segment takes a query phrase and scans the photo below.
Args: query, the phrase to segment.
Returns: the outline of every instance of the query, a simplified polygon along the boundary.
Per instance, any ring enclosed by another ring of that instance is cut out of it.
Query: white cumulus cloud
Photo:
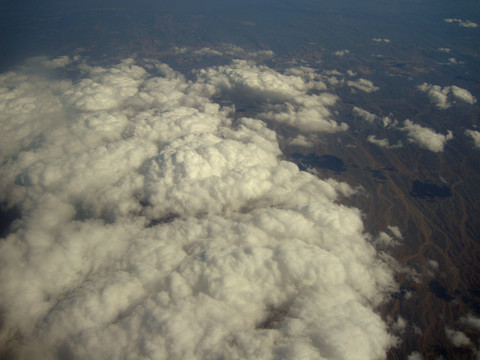
[[[330,132],[346,131],[349,126],[345,123],[337,123],[333,118],[330,108],[336,103],[338,98],[334,95],[323,91],[327,87],[310,68],[299,68],[288,71],[285,75],[264,66],[258,65],[250,61],[238,60],[229,65],[199,70],[198,75],[200,80],[198,87],[203,86],[204,91],[213,95],[229,97],[238,106],[247,103],[261,105],[265,111],[258,115],[264,119],[285,124],[303,131]]]
[[[403,146],[402,142],[400,141],[393,145],[391,145],[389,140],[385,138],[381,139],[377,139],[375,135],[369,135],[367,139],[367,141],[371,143],[380,147],[387,148],[399,148]]]
[[[445,332],[447,336],[447,337],[452,344],[457,347],[469,346],[472,344],[471,341],[463,332],[447,328],[445,328]]]
[[[465,131],[465,134],[468,136],[473,140],[475,148],[480,148],[480,132],[475,130],[471,130],[469,129]]]
[[[237,97],[255,99],[265,108],[286,101],[292,109],[271,109],[274,121],[283,112],[294,119],[282,121],[295,126],[313,127],[300,113],[309,111],[322,115],[331,130],[341,126],[332,122],[328,108],[334,101],[332,95],[308,92],[321,84],[301,76],[283,75],[271,69],[243,62],[203,70],[193,81],[154,60],[141,67],[130,60],[108,67],[69,64],[78,81],[40,77],[20,68],[0,76],[0,130],[10,138],[1,142],[0,199],[7,208],[16,208],[21,214],[0,244],[0,306],[2,310],[1,349],[20,359],[53,358],[198,359],[216,358],[251,359],[299,358],[306,359],[381,359],[396,341],[376,309],[396,287],[391,268],[370,243],[359,210],[337,203],[338,196],[354,193],[349,185],[300,171],[295,164],[282,160],[276,134],[258,119],[236,116],[229,102]]]
[[[389,140],[387,139],[378,139],[374,136],[376,135],[369,135],[367,139],[368,141],[369,142],[378,146],[383,147],[389,147],[390,145]]]
[[[377,116],[376,115],[369,112],[356,106],[354,106],[352,110],[353,114],[358,117],[370,123],[374,123],[374,122],[377,118]]]
[[[476,102],[476,98],[467,90],[456,86],[451,86],[450,89],[452,94],[455,99],[469,104],[473,104]]]
[[[348,81],[347,84],[350,87],[369,93],[379,90],[379,87],[375,86],[371,81],[366,79],[360,78],[360,79],[352,81]]]
[[[464,324],[468,326],[477,330],[480,330],[480,318],[476,317],[475,316],[471,314],[467,314],[466,316],[463,316],[459,319],[460,323]]]
[[[443,109],[447,109],[452,105],[452,101],[456,100],[470,104],[474,104],[476,102],[476,98],[467,90],[456,86],[448,86],[442,87],[438,85],[424,83],[418,86],[419,90],[426,93],[429,97],[432,103],[434,103],[438,108]]]
[[[448,131],[446,135],[444,135],[437,133],[433,130],[414,123],[408,119],[404,121],[404,126],[402,130],[406,131],[410,142],[416,143],[416,144],[425,149],[429,150],[433,152],[442,152],[447,141],[453,139],[453,135],[451,131]]]

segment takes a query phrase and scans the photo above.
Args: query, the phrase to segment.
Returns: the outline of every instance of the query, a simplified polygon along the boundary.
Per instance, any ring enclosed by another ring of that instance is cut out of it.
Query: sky
[[[439,28],[419,50],[414,50],[419,38],[399,35],[398,29],[409,28],[413,10],[433,7],[430,1],[370,1],[352,7],[352,2],[305,1],[272,2],[182,2],[181,6],[156,2],[62,3],[5,2],[0,17],[5,36],[0,45],[6,55],[0,63],[0,206],[6,227],[0,240],[0,356],[15,359],[125,358],[130,359],[385,359],[391,350],[403,346],[406,331],[421,335],[421,325],[398,314],[387,316],[381,311],[397,301],[415,301],[414,291],[405,289],[449,276],[443,262],[427,251],[422,265],[399,259],[416,239],[399,217],[381,218],[374,231],[366,226],[368,213],[354,199],[377,196],[359,180],[345,182],[339,173],[353,167],[340,161],[342,170],[333,172],[293,159],[319,156],[323,145],[336,138],[343,151],[427,159],[452,168],[457,151],[474,160],[480,148],[478,114],[478,47],[479,13],[464,11],[476,6],[468,1],[457,7],[444,0],[430,13],[422,13],[415,31]],[[449,346],[478,357],[479,313],[462,307],[455,320],[438,327]],[[424,359],[420,349],[410,347],[404,357],[413,360]],[[441,172],[432,175],[446,187],[452,178]],[[392,197],[393,204],[407,194]]]

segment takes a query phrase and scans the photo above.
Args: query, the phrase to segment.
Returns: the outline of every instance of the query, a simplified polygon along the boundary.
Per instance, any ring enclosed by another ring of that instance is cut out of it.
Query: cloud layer
[[[0,197],[6,207],[16,207],[22,216],[12,224],[9,235],[0,242],[1,321],[0,342],[17,358],[69,358],[184,359],[228,358],[233,359],[381,359],[395,341],[375,309],[395,287],[392,271],[369,242],[358,210],[337,204],[337,196],[352,194],[350,186],[331,180],[323,180],[300,170],[292,163],[281,160],[275,133],[260,120],[235,116],[235,106],[247,99],[254,99],[266,120],[278,121],[303,130],[336,132],[347,127],[332,120],[328,108],[336,99],[323,91],[322,84],[309,69],[301,68],[282,74],[266,67],[243,61],[200,71],[192,82],[162,63],[151,61],[140,67],[130,58],[110,68],[63,60],[41,61],[50,68],[65,67],[61,72],[75,74],[76,82],[51,74],[45,77],[34,73],[28,66],[0,76],[0,127],[7,140],[1,142]]]

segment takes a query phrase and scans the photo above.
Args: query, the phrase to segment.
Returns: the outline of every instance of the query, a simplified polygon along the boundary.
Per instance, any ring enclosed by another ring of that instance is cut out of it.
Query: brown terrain
[[[294,159],[309,159],[308,166],[317,170],[321,177],[332,177],[355,186],[361,185],[362,189],[355,196],[342,200],[347,204],[359,208],[365,216],[365,230],[375,236],[381,231],[387,231],[387,225],[398,226],[403,235],[403,243],[388,250],[406,270],[399,273],[397,279],[400,285],[400,292],[392,295],[392,299],[379,310],[385,318],[401,316],[408,324],[405,330],[399,334],[403,341],[389,352],[388,359],[403,359],[413,351],[419,351],[428,359],[436,359],[442,356],[451,359],[472,359],[471,350],[453,347],[445,336],[445,327],[465,332],[472,339],[479,339],[480,332],[463,326],[457,321],[461,316],[480,310],[479,272],[480,258],[480,233],[478,224],[480,183],[478,160],[469,158],[455,149],[448,149],[444,155],[439,156],[408,145],[401,149],[382,150],[351,135],[339,137],[334,135],[327,137],[327,141],[318,145],[313,153],[299,157],[298,152]],[[446,186],[437,178],[439,173],[452,179],[452,183]],[[438,268],[430,264],[431,259],[438,263]]]

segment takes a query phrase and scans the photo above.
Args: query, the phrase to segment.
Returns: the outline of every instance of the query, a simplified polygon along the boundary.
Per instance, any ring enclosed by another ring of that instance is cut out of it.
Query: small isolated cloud
[[[476,102],[476,98],[467,90],[454,85],[442,87],[438,85],[434,85],[426,83],[424,83],[416,87],[421,91],[426,93],[429,97],[431,102],[435,104],[439,109],[447,109],[452,105],[452,101],[455,100],[461,101],[469,104],[473,104]]]
[[[390,43],[390,39],[382,38],[372,38],[372,41],[379,43]]]
[[[400,316],[397,319],[397,321],[393,323],[392,329],[396,332],[402,334],[400,333],[404,333],[406,328],[407,328],[408,323],[405,319]]]
[[[469,104],[473,104],[477,101],[475,97],[467,90],[454,85],[450,87],[450,90],[452,94],[455,99]]]
[[[374,85],[371,81],[366,79],[360,78],[360,79],[353,81],[348,81],[347,84],[349,86],[368,93],[379,90],[379,87],[375,86]]]
[[[376,122],[380,122],[383,126],[385,128],[398,126],[398,120],[394,119],[392,114],[388,115],[389,116],[380,117],[363,109],[356,106],[354,106],[352,110],[353,115],[358,118],[362,119],[367,122],[371,124],[373,124]]]
[[[368,142],[369,142],[378,146],[383,147],[389,147],[390,145],[388,139],[377,139],[374,134],[367,137]]]
[[[466,336],[463,332],[450,329],[446,327],[445,332],[449,341],[455,346],[458,347],[462,347],[471,346],[472,344],[471,340]]]
[[[457,23],[460,27],[474,28],[478,27],[478,24],[469,20],[464,20],[456,18],[446,18],[443,20],[447,23]]]
[[[354,115],[370,123],[374,123],[374,122],[377,118],[377,116],[365,110],[358,107],[354,106],[352,111]]]
[[[394,119],[392,114],[388,115],[390,116],[385,116],[381,119],[382,121],[382,123],[385,128],[390,127],[394,127],[398,125],[398,120]]]
[[[416,352],[412,352],[410,355],[409,354],[407,359],[410,360],[424,360],[424,358],[421,353],[414,351]]]
[[[375,241],[378,245],[387,247],[399,245],[401,240],[403,240],[403,237],[398,227],[396,226],[388,226],[388,229],[391,235],[390,235],[385,232],[381,231],[375,240]],[[399,320],[401,319],[403,318],[399,318]]]
[[[442,52],[450,53],[451,51],[451,49],[449,48],[438,48],[439,51]]]
[[[313,147],[313,142],[304,136],[302,135],[298,135],[287,143],[289,144],[289,145],[305,147],[310,148],[308,147]]]
[[[475,130],[469,130],[469,129],[465,131],[465,134],[470,137],[473,140],[475,149],[476,148],[480,148],[480,132]]]
[[[375,244],[376,242],[377,246],[381,246],[388,247],[395,246],[399,245],[399,242],[391,236],[388,234],[384,232],[380,232],[376,239],[375,240]]]
[[[462,316],[459,320],[459,322],[476,330],[480,331],[480,318],[476,317],[475,316],[471,314],[467,314],[466,316]]]
[[[367,141],[375,145],[385,148],[399,148],[403,146],[402,142],[400,140],[397,144],[391,145],[388,139],[377,139],[375,135],[369,135],[367,139]]]
[[[446,135],[440,134],[429,128],[423,127],[407,119],[404,122],[404,126],[402,130],[406,131],[410,142],[416,143],[416,144],[425,149],[429,150],[433,152],[442,152],[447,141],[453,139],[453,133],[449,130]]]
[[[393,226],[389,225],[388,228],[389,231],[393,234],[395,238],[400,240],[403,239],[403,236],[398,226]]]
[[[342,50],[339,50],[334,53],[334,55],[341,56],[343,56],[350,53],[350,51],[346,49]]]
[[[436,271],[437,270],[439,269],[439,263],[437,261],[433,260],[428,260],[427,263],[427,265],[431,268]]]

